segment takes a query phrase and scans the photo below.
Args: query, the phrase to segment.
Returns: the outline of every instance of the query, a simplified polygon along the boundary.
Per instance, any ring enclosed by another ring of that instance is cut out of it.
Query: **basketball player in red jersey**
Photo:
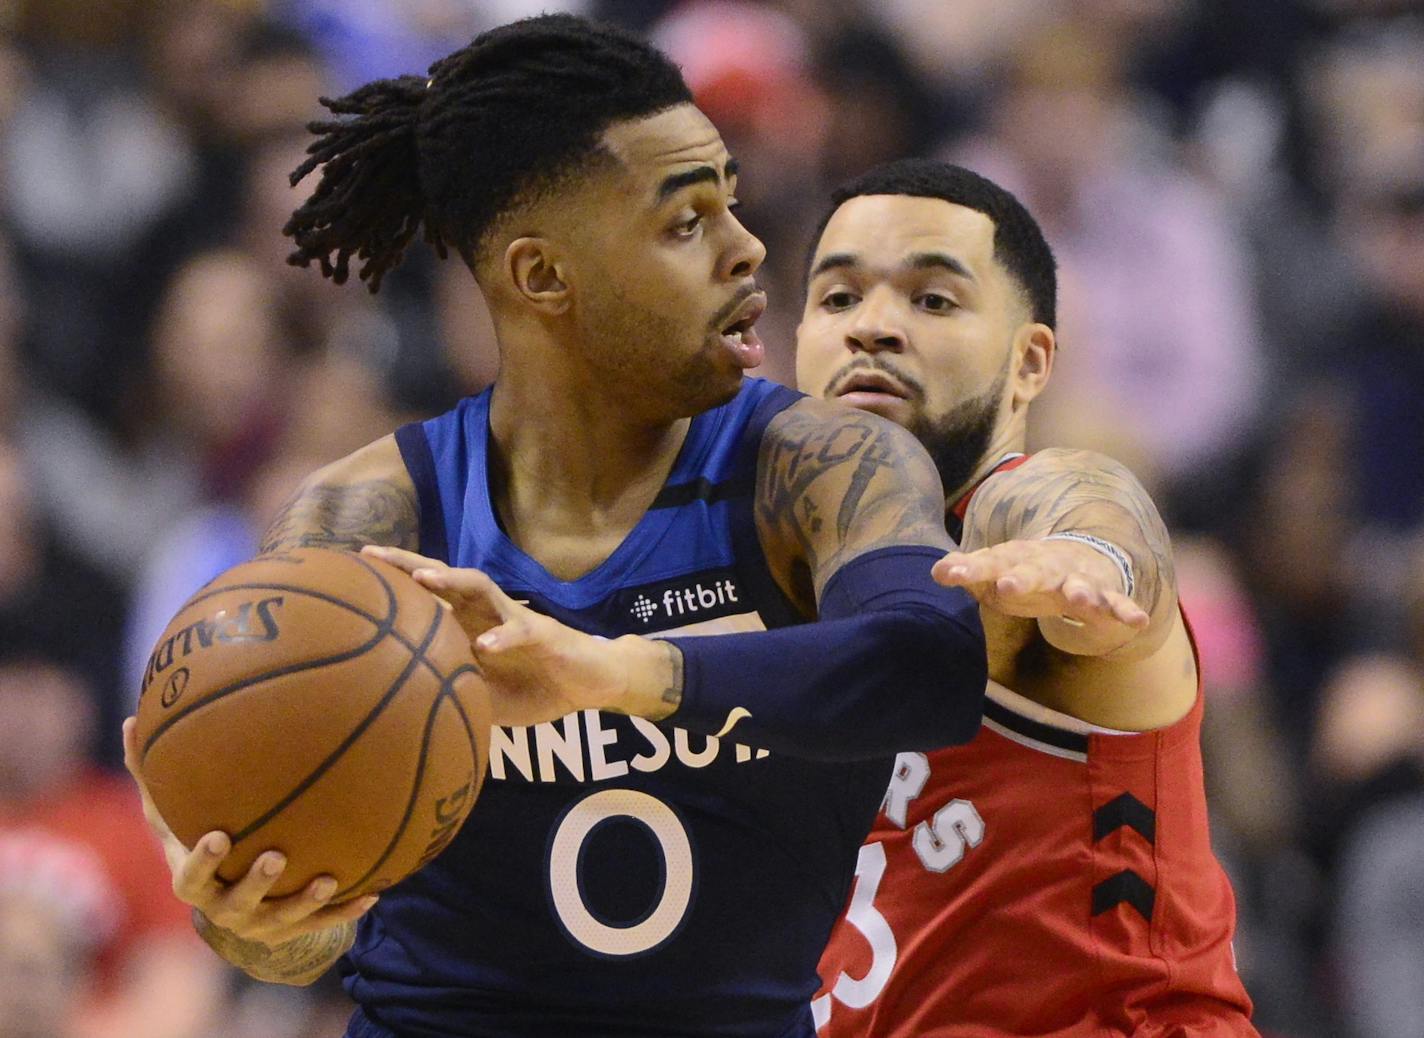
[[[946,519],[963,548],[935,564],[937,581],[971,590],[981,604],[991,671],[982,729],[971,744],[941,751],[901,753],[874,829],[859,853],[854,890],[821,963],[823,990],[814,1003],[819,1033],[826,1036],[1138,1038],[1255,1036],[1231,947],[1235,916],[1233,892],[1210,847],[1199,744],[1202,705],[1195,650],[1177,601],[1168,536],[1154,505],[1132,475],[1111,459],[1085,451],[1047,450],[1024,457],[1027,408],[1048,383],[1055,357],[1054,259],[1035,221],[1009,193],[964,168],[912,159],[880,167],[839,190],[815,247],[798,347],[798,379],[803,390],[888,417],[916,433],[936,460],[946,491]]]

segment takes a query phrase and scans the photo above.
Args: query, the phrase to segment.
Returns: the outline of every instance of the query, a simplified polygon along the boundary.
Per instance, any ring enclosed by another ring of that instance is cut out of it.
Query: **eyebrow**
[[[661,204],[673,195],[687,187],[704,182],[718,183],[724,179],[729,180],[738,174],[739,164],[736,159],[729,159],[720,175],[712,165],[704,165],[670,175],[661,182],[657,191],[657,202]]]
[[[944,269],[955,275],[971,281],[975,280],[973,276],[962,262],[946,253],[939,252],[915,253],[909,257],[906,266],[916,270],[937,268]]]
[[[840,268],[852,268],[858,265],[858,260],[855,255],[848,253],[835,253],[825,256],[812,270],[810,276],[813,278],[829,270]]]
[[[937,252],[913,253],[901,266],[917,270],[939,268],[971,281],[976,280],[963,263],[947,253]],[[829,270],[840,268],[854,268],[860,264],[859,257],[850,253],[835,253],[825,256],[812,270],[810,276],[813,278]]]

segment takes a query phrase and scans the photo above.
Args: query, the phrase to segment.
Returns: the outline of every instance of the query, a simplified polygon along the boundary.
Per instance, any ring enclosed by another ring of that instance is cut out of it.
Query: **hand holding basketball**
[[[581,709],[604,709],[658,719],[672,710],[660,701],[660,690],[666,686],[667,647],[633,635],[611,640],[588,635],[530,609],[509,597],[483,571],[456,567],[401,549],[368,545],[363,553],[409,572],[417,582],[447,602],[468,636],[490,694],[495,724],[530,725],[554,720]]]
[[[222,832],[206,833],[190,851],[171,831],[155,808],[139,770],[134,718],[127,719],[123,726],[124,762],[139,789],[145,817],[162,844],[172,876],[174,895],[202,913],[209,921],[243,938],[274,946],[307,934],[357,920],[378,901],[373,895],[330,907],[326,904],[335,891],[337,882],[329,876],[315,878],[304,890],[283,898],[264,900],[266,894],[280,878],[287,862],[280,853],[269,851],[257,858],[244,876],[232,885],[217,879],[217,871],[232,848],[229,838]]]
[[[223,928],[274,939],[295,926],[321,928],[341,919],[308,920],[323,903],[358,903],[394,884],[436,856],[456,836],[478,793],[487,769],[489,701],[464,633],[443,604],[399,570],[345,551],[309,548],[265,555],[226,571],[189,599],[162,634],[146,669],[135,720],[126,736],[127,761],[144,795],[151,822],[165,842],[177,894]]]

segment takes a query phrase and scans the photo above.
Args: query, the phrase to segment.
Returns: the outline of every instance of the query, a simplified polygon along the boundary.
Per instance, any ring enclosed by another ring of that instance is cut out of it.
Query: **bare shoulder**
[[[991,475],[974,494],[965,518],[965,549],[985,547],[1015,538],[1038,537],[1091,524],[1102,519],[1105,509],[1124,514],[1166,546],[1166,531],[1148,492],[1125,465],[1106,455],[1086,450],[1054,448],[1036,452],[1023,465]]]
[[[1171,724],[1190,710],[1196,695],[1196,660],[1180,614],[1169,533],[1147,490],[1125,465],[1106,455],[1086,450],[1052,449],[1035,453],[1026,463],[987,478],[971,500],[965,521],[964,546],[968,551],[1019,539],[1038,539],[1057,533],[1077,533],[1112,545],[1129,560],[1135,586],[1130,596],[1151,616],[1149,626],[1118,651],[1100,656],[1075,655],[1055,650],[1036,632],[1016,648],[1023,654],[1003,681],[1020,694],[1091,723],[1127,730],[1146,730]]]
[[[1024,537],[1027,529],[1062,516],[1062,505],[1095,498],[1123,496],[1148,501],[1148,494],[1125,464],[1091,450],[1071,450],[1053,447],[1033,454],[1023,465],[991,475],[975,493],[966,517],[981,537],[998,539],[987,541],[992,544],[1015,537]]]
[[[297,547],[324,547],[354,549],[366,544],[379,544],[416,550],[419,546],[419,512],[415,488],[398,450],[394,436],[386,436],[311,474],[279,510],[263,538],[260,549],[262,553]]]
[[[948,548],[952,546],[944,527],[942,486],[931,459],[912,434],[884,418],[836,404],[806,397],[777,415],[768,425],[760,447],[755,503],[759,532],[773,568],[789,574],[795,600],[808,605],[842,564],[865,552],[897,544],[923,544]]]

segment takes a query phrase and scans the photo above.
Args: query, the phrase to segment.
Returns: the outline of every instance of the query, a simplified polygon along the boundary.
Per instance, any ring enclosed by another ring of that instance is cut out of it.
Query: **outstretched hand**
[[[1008,616],[1038,619],[1046,637],[1056,644],[1063,640],[1084,645],[1076,651],[1103,652],[1124,644],[1150,625],[1150,615],[1123,592],[1122,574],[1112,562],[1086,544],[1056,540],[1013,540],[968,553],[952,552],[933,565],[932,576],[941,585],[964,588],[984,606]]]
[[[367,545],[362,552],[402,569],[447,604],[466,633],[491,695],[494,723],[501,725],[529,725],[554,720],[581,709],[606,709],[655,717],[656,709],[634,704],[635,694],[666,653],[658,645],[639,638],[604,639],[578,631],[530,609],[506,595],[485,572],[471,568],[457,568],[404,549]]]

